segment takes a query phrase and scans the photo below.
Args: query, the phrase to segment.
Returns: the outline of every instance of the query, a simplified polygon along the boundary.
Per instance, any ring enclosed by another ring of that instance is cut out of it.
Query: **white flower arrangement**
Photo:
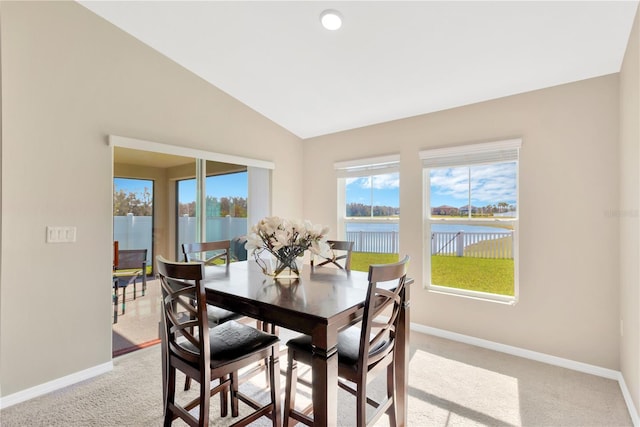
[[[326,236],[329,230],[327,226],[315,225],[307,220],[302,221],[282,218],[275,216],[264,218],[252,227],[245,246],[248,252],[252,253],[257,262],[267,275],[268,269],[260,254],[265,251],[269,252],[277,259],[278,263],[272,273],[275,277],[289,267],[294,274],[299,275],[296,258],[302,256],[307,249],[318,255],[329,253],[330,249],[326,241]]]

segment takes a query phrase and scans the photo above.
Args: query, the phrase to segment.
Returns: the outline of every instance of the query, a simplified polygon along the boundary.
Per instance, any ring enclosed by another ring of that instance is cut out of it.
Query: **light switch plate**
[[[46,243],[72,243],[76,241],[76,226],[46,226]]]

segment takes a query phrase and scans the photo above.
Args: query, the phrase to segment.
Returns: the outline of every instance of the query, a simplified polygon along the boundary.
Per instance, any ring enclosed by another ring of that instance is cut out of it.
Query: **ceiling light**
[[[341,27],[342,23],[342,18],[340,13],[335,10],[326,10],[321,13],[320,18],[322,24],[325,29],[333,31],[337,30]]]

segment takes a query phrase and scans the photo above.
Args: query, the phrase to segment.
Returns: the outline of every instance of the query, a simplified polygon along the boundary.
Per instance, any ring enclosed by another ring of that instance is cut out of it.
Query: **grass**
[[[437,285],[510,296],[514,296],[514,259],[497,259],[445,256],[432,256],[432,282]],[[380,264],[398,262],[398,254],[388,254],[352,252],[352,270],[367,271],[370,264]]]
[[[498,259],[444,256],[431,256],[432,283],[437,285],[510,296],[514,296],[514,259]]]
[[[352,270],[368,272],[369,266],[371,264],[382,264],[393,263],[398,261],[398,254],[378,253],[356,252],[352,252],[351,268]]]

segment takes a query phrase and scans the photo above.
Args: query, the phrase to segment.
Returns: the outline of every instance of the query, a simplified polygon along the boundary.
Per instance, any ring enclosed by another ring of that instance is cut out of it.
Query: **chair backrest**
[[[332,255],[330,259],[322,256],[313,254],[310,261],[312,267],[319,267],[331,265],[347,271],[351,271],[351,261],[352,251],[354,243],[350,241],[326,240],[330,247]],[[315,260],[317,256],[318,261]]]
[[[119,264],[119,241],[114,241],[113,246],[113,268],[114,270],[118,268]]]
[[[196,243],[186,243],[182,244],[183,260],[186,262],[200,262],[206,265],[210,265],[214,264],[216,260],[223,260],[225,264],[229,264],[230,260],[230,240],[222,240],[224,241],[219,241]]]
[[[374,365],[387,356],[392,354],[395,345],[396,331],[398,324],[400,310],[405,301],[405,285],[407,266],[410,258],[407,254],[404,259],[396,263],[369,265],[369,284],[363,316],[358,368],[361,374],[367,371],[369,366]],[[384,317],[380,316],[384,312]]]
[[[117,269],[121,270],[126,269],[134,269],[143,268],[143,274],[146,267],[147,255],[147,249],[128,249],[126,250],[119,250],[117,258],[118,262]]]
[[[164,325],[164,338],[169,352],[192,363],[198,363],[210,360],[210,352],[205,290],[202,281],[204,274],[204,264],[198,262],[192,263],[171,262],[158,255],[156,259],[157,271],[160,281],[162,296],[162,317]]]

